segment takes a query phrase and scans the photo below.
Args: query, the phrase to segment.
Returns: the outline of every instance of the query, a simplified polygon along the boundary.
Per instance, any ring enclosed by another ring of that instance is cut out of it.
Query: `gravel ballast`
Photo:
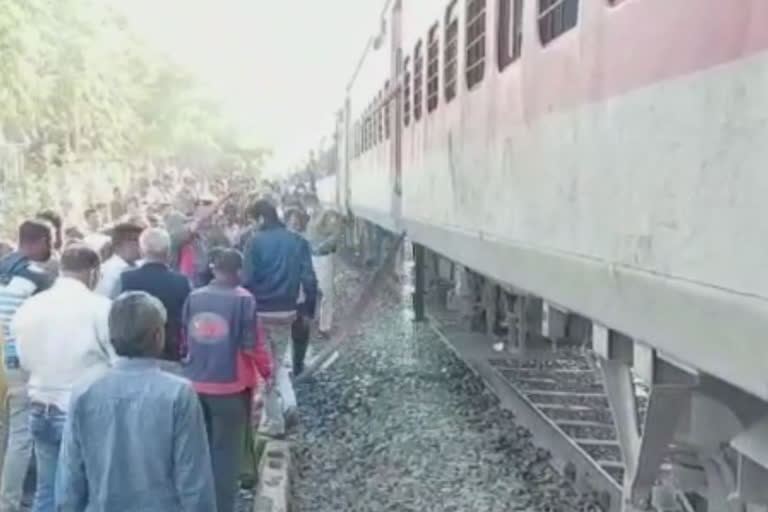
[[[337,362],[297,388],[303,422],[294,438],[293,508],[294,512],[353,511],[576,511],[593,509],[548,464],[548,451],[532,444],[528,431],[515,425],[513,414],[500,408],[497,399],[486,390],[482,382],[459,361],[426,324],[413,324],[404,299],[378,296],[369,309],[360,328],[343,348]],[[337,278],[339,293],[349,296],[351,288],[362,280],[347,268]]]

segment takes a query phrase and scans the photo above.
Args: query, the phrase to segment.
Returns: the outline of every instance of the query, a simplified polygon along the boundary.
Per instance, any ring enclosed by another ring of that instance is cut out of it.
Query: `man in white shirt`
[[[116,298],[120,292],[120,276],[123,271],[134,267],[140,256],[139,237],[143,230],[140,226],[129,223],[117,224],[113,229],[112,240],[114,254],[104,262],[101,268],[101,279],[96,288],[96,292],[111,299]]]
[[[19,309],[12,322],[12,329],[16,337],[20,366],[29,374],[28,389],[30,403],[29,427],[34,441],[38,475],[34,509],[37,512],[54,512],[54,484],[61,439],[73,386],[78,380],[98,376],[109,367],[114,357],[109,337],[108,320],[111,304],[110,300],[92,291],[98,281],[100,260],[96,252],[84,245],[72,245],[65,250],[61,258],[61,275],[50,289],[28,299]]]

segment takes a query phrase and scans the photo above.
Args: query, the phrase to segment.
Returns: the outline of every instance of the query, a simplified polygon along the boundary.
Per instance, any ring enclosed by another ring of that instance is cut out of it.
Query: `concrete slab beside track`
[[[290,445],[287,441],[267,440],[260,464],[259,481],[254,499],[253,512],[288,512],[290,508],[290,486],[291,464]]]

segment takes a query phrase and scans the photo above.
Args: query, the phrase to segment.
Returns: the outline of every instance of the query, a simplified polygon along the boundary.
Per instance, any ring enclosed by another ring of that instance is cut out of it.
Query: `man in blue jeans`
[[[50,287],[52,278],[39,266],[50,259],[52,251],[52,231],[46,223],[35,220],[29,220],[22,223],[19,228],[18,249],[0,259],[0,327],[3,331],[4,343],[4,366],[7,388],[7,397],[4,407],[8,420],[6,427],[7,444],[4,448],[2,477],[0,481],[0,511],[5,512],[17,512],[21,510],[23,489],[29,470],[32,453],[32,440],[28,428],[29,402],[26,389],[27,375],[19,366],[15,335],[11,329],[11,321],[22,304],[31,297]]]
[[[28,390],[30,402],[29,428],[34,440],[37,469],[37,484],[33,512],[55,512],[54,485],[61,441],[73,386],[78,380],[98,377],[108,369],[114,357],[109,338],[108,321],[111,301],[93,291],[99,279],[100,260],[97,253],[85,245],[71,245],[61,255],[61,274],[51,288],[28,299],[19,309],[12,322],[21,367],[29,373]]]

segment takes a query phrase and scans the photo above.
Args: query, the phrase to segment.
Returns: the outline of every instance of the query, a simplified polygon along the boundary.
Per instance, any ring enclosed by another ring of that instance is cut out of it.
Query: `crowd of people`
[[[157,179],[141,181],[134,195],[126,196],[115,187],[111,203],[91,205],[83,211],[81,226],[65,225],[55,211],[45,211],[19,224],[17,243],[0,244],[0,345],[2,352],[3,435],[0,444],[0,511],[19,512],[27,487],[34,485],[34,512],[119,510],[233,512],[241,478],[243,455],[249,440],[254,394],[264,395],[263,414],[258,428],[264,435],[282,437],[299,418],[291,377],[302,373],[315,317],[318,340],[330,335],[333,312],[333,256],[341,231],[342,218],[336,211],[322,208],[310,187],[302,184],[283,190],[274,184],[218,181],[201,192],[192,176],[185,176],[178,185],[162,173]]]

